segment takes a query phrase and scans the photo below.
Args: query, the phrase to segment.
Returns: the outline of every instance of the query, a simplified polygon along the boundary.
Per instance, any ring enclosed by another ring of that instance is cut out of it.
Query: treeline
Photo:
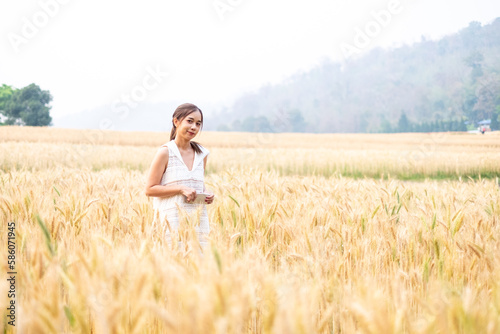
[[[283,111],[285,110],[279,110],[271,117],[267,116],[249,116],[241,120],[239,119],[233,121],[230,125],[222,124],[216,129],[219,131],[231,131],[254,132],[276,133],[289,132],[305,132],[308,127],[308,123],[304,118],[299,110]]]
[[[393,125],[384,118],[382,122],[380,132],[385,133],[395,133],[402,132],[400,133],[413,132],[443,132],[468,131],[467,122],[465,118],[453,120],[437,120],[426,122],[426,121],[419,123],[414,122],[410,121],[403,111],[398,121],[396,126]]]
[[[52,100],[52,96],[49,91],[45,91],[35,84],[31,84],[21,89],[17,89],[5,84],[0,87],[0,125],[16,125],[39,126],[46,126],[51,125],[52,121],[49,104]]]
[[[472,22],[465,28],[436,42],[422,38],[421,42],[388,50],[377,48],[357,58],[348,59],[341,63],[326,60],[309,71],[297,73],[280,84],[263,86],[257,91],[246,94],[237,99],[232,106],[219,110],[212,122],[218,130],[249,131],[265,131],[276,128],[267,124],[282,118],[282,114],[293,113],[298,110],[305,122],[299,129],[303,131],[320,133],[343,132],[357,133],[389,131],[402,131],[398,123],[402,111],[407,115],[410,131],[445,131],[456,128],[463,129],[464,121],[469,129],[476,128],[479,121],[491,119],[493,129],[498,129],[498,120],[500,114],[500,29],[500,17],[493,22],[483,26],[478,22]]]
[[[290,112],[282,112],[280,117],[274,117],[270,119],[265,116],[251,116],[244,119],[234,121],[230,126],[220,125],[217,131],[232,131],[255,132],[273,133],[292,132],[305,132],[311,126],[297,109]],[[384,133],[428,132],[464,132],[470,130],[471,128],[465,118],[450,120],[439,120],[419,122],[411,122],[403,111],[396,125],[390,122],[382,116],[381,129],[377,132]]]

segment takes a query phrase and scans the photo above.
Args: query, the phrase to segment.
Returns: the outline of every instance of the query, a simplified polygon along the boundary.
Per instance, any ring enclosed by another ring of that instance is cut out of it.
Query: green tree
[[[483,75],[482,62],[484,61],[484,57],[483,54],[477,51],[472,51],[468,57],[464,60],[467,66],[471,68],[471,79],[472,83],[475,83],[477,79]]]
[[[288,116],[292,132],[305,132],[306,123],[301,112],[296,109],[289,111]]]
[[[259,116],[255,117],[252,116],[245,118],[241,124],[241,130],[247,132],[274,132],[270,127],[270,123],[268,119],[264,116]]]
[[[452,129],[452,121],[446,120],[444,121],[443,122],[443,131],[451,131]]]
[[[14,91],[14,90],[11,86],[3,84],[0,88],[0,111],[4,110],[5,101],[6,103],[11,97]]]
[[[470,22],[468,27],[464,29],[460,32],[460,36],[462,40],[464,47],[468,49],[475,49],[479,47],[481,42],[481,32],[482,30],[481,23],[477,21],[474,21]]]
[[[431,132],[437,132],[441,131],[439,129],[439,124],[437,120],[434,120],[431,124]]]
[[[474,109],[474,107],[477,103],[478,99],[475,93],[474,87],[470,86],[466,86],[465,88],[464,97],[462,104],[462,110],[464,114],[467,118],[469,120],[472,122],[476,122],[480,120],[479,117]]]
[[[460,124],[458,130],[461,131],[467,131],[466,121],[463,117],[460,121]]]
[[[390,123],[385,117],[382,113],[381,117],[380,130],[381,133],[392,133],[393,131],[392,127]]]
[[[492,114],[491,122],[490,126],[492,130],[500,130],[500,106],[499,104],[496,108],[496,109]]]
[[[438,132],[444,132],[445,130],[445,125],[443,121],[442,120],[438,120],[437,123]]]
[[[15,124],[21,124],[31,126],[46,126],[51,124],[52,119],[50,115],[50,111],[51,107],[47,105],[52,101],[52,97],[49,91],[43,91],[35,84],[31,84],[21,89],[13,90],[11,96],[3,103],[2,114],[7,117],[6,124],[12,125]]]
[[[216,131],[220,131],[224,132],[231,131],[230,127],[226,124],[219,124],[217,127]]]
[[[14,89],[10,86],[3,84],[0,88],[0,114],[4,115],[4,111],[6,104],[11,98],[14,91]],[[0,121],[0,125],[3,125],[2,121],[1,123]]]
[[[409,132],[411,131],[410,124],[405,112],[403,111],[398,121],[398,132]]]
[[[233,131],[242,131],[242,124],[241,120],[237,119],[238,120],[233,121],[230,127],[230,130]]]

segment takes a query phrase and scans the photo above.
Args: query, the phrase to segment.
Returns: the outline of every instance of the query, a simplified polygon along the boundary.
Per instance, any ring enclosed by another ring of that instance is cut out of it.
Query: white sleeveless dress
[[[153,204],[155,219],[154,223],[157,223],[158,217],[162,228],[165,232],[166,241],[170,244],[174,241],[179,240],[177,234],[182,216],[178,209],[184,210],[188,215],[193,213],[199,209],[201,209],[199,225],[197,223],[195,228],[200,244],[203,248],[207,245],[206,237],[210,231],[206,204],[185,203],[185,195],[180,194],[168,197],[153,197]],[[174,140],[172,140],[161,147],[168,147],[169,153],[168,164],[161,180],[161,185],[184,185],[195,189],[198,194],[204,191],[204,165],[203,160],[210,152],[205,148],[201,146],[202,152],[201,154],[195,152],[195,156],[192,170],[188,169],[183,160],[180,152]]]

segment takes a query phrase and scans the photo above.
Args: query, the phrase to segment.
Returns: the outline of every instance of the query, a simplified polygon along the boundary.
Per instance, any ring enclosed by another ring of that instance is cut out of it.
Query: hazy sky
[[[256,89],[265,83],[276,83],[301,70],[309,69],[326,57],[340,61],[346,58],[341,46],[351,45],[364,52],[375,46],[389,47],[419,41],[422,35],[434,39],[457,31],[473,20],[486,24],[500,15],[500,0],[459,1],[403,0],[376,1],[316,0],[302,1],[286,0],[185,0],[181,1],[157,0],[130,1],[126,0],[60,0],[16,1],[0,0],[1,61],[0,66],[0,82],[20,88],[34,82],[53,94],[52,113],[53,117],[103,106],[168,101],[187,101],[203,105],[230,104],[239,94]],[[371,37],[359,37],[359,31],[368,32]]]

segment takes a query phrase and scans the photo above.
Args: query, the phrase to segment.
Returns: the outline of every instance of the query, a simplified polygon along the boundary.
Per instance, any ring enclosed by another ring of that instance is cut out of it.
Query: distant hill
[[[311,132],[381,132],[387,127],[397,127],[404,113],[403,122],[437,122],[465,120],[472,124],[482,119],[497,117],[500,110],[500,17],[490,24],[483,26],[477,22],[471,22],[469,26],[454,34],[435,41],[422,39],[420,43],[388,50],[375,49],[363,56],[349,60],[344,64],[327,61],[308,72],[298,73],[281,84],[265,86],[256,92],[243,95],[227,110],[219,112],[218,117],[226,122],[218,126],[218,130],[286,132],[306,131]]]
[[[155,103],[141,103],[137,107],[128,109],[126,112],[114,112],[112,106],[105,106],[77,113],[70,114],[59,117],[54,117],[53,122],[54,127],[62,128],[85,129],[111,129],[123,131],[147,131],[170,132],[172,124],[171,119],[173,113],[177,106],[184,102],[177,102]],[[205,122],[207,125],[202,129],[207,131],[214,130],[218,124],[216,119],[211,118],[213,106],[202,103],[197,105],[204,111]]]
[[[174,110],[171,106],[161,105],[143,104],[134,109],[130,109],[127,113],[114,113],[111,107],[102,107],[78,113],[71,114],[56,118],[54,118],[53,123],[55,127],[63,128],[86,129],[103,129],[107,128],[116,130],[131,131],[170,131],[170,118]],[[164,117],[169,113],[169,117]]]

